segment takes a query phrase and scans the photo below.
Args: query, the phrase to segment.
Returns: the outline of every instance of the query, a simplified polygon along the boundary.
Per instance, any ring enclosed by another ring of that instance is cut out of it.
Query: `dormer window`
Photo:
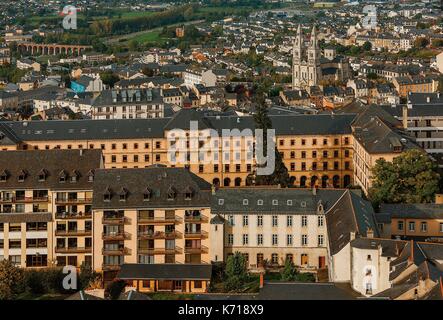
[[[175,188],[171,186],[168,191],[167,194],[167,199],[170,200],[174,200],[176,196],[176,192]]]
[[[74,170],[70,178],[70,181],[74,183],[77,182],[79,175],[78,171]]]
[[[260,199],[258,200],[257,201],[257,205],[262,206],[263,205],[263,201],[264,200]]]
[[[224,204],[224,199],[218,199],[218,205],[220,205],[220,206]]]
[[[287,204],[288,206],[292,206],[293,205],[293,201],[291,200],[287,200]]]
[[[63,170],[62,170],[59,175],[59,182],[61,183],[65,183],[67,179],[67,173]]]
[[[112,192],[110,188],[109,187],[104,191],[103,195],[103,199],[105,202],[109,202],[110,201],[112,196]]]
[[[248,205],[248,199],[243,199],[243,205]]]
[[[26,172],[23,170],[21,170],[18,176],[18,182],[24,182],[24,181],[26,177]]]
[[[273,206],[274,205],[278,205],[278,200],[274,199],[272,201]]]
[[[301,203],[301,207],[304,207],[302,208],[306,207],[306,201],[302,201]]]
[[[88,172],[87,177],[88,178],[88,182],[93,182],[94,180],[94,171],[92,170]]]
[[[45,181],[47,176],[47,171],[44,169],[43,169],[39,172],[38,177],[38,181],[41,182]]]
[[[185,200],[191,200],[193,196],[193,189],[191,187],[187,187],[185,190]]]
[[[148,188],[146,188],[143,194],[143,200],[145,201],[149,201],[151,199],[152,193],[150,189]]]
[[[0,174],[0,182],[6,182],[8,177],[8,172],[5,170],[3,170]]]
[[[122,201],[126,201],[128,193],[128,192],[126,188],[122,188],[120,192],[119,193],[119,200]]]

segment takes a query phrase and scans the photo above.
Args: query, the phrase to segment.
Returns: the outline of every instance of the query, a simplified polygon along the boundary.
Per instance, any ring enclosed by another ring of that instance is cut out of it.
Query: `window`
[[[410,232],[415,232],[415,223],[414,221],[410,221],[408,225],[408,228]]]
[[[318,235],[318,246],[320,247],[324,246],[324,236],[322,235]]]
[[[194,280],[194,288],[197,289],[201,289],[202,287],[202,281],[200,280]]]
[[[427,232],[427,222],[421,222],[421,232]]]
[[[274,246],[278,245],[278,236],[277,234],[273,234],[272,237],[272,245]]]
[[[236,225],[235,224],[234,216],[233,215],[229,215],[228,220],[230,225],[232,226]]]
[[[278,225],[278,217],[277,215],[273,215],[272,218],[272,227],[277,227]]]
[[[303,227],[307,227],[307,223],[308,219],[307,216],[303,215],[301,218],[301,226]]]
[[[318,226],[320,227],[324,226],[324,217],[322,216],[318,216]]]
[[[400,231],[401,231],[405,228],[404,227],[403,221],[398,221],[397,225],[397,229]]]
[[[243,234],[243,245],[248,245],[248,234]]]
[[[367,261],[371,261],[372,259],[371,255],[367,255]]]
[[[288,217],[287,215],[287,227],[292,227],[293,216],[289,215]]]
[[[302,246],[306,246],[308,243],[308,239],[307,235],[302,235],[301,242]]]
[[[243,205],[248,205],[248,199],[243,199]]]
[[[440,228],[440,232],[443,232],[443,223],[441,223],[439,224]]]
[[[263,234],[258,234],[257,237],[257,245],[263,245]]]
[[[293,238],[292,235],[288,234],[287,237],[287,246],[292,246],[293,242]]]
[[[234,235],[232,234],[228,234],[228,245],[233,245],[234,241]]]
[[[263,216],[259,215],[258,217],[257,215],[257,225],[258,227],[262,227],[263,225]]]
[[[261,200],[257,200],[257,205],[262,206],[263,204],[263,200],[259,199]]]
[[[277,253],[273,253],[271,256],[271,263],[275,265],[279,264],[278,263],[278,255]]]

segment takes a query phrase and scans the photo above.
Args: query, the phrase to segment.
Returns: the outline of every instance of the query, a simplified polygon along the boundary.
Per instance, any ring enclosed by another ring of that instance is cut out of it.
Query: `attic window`
[[[146,188],[143,194],[143,200],[145,201],[149,201],[151,198],[151,190],[148,188]]]
[[[24,182],[24,181],[26,177],[26,175],[25,171],[22,170],[19,174],[18,177],[18,182]]]
[[[287,200],[287,204],[288,206],[292,206],[293,205],[293,201],[291,200]]]
[[[261,206],[262,204],[263,206],[263,201],[264,200],[261,199],[257,200],[257,205]]]
[[[243,205],[248,205],[248,199],[243,199]]]
[[[272,199],[272,204],[274,205],[278,205],[278,200],[274,199],[273,201]]]
[[[187,187],[185,190],[185,200],[191,200],[193,196],[193,189],[191,187]]]
[[[110,189],[108,187],[104,192],[103,196],[103,200],[106,202],[109,202],[111,200],[112,194]]]
[[[47,176],[47,173],[45,169],[42,169],[39,174],[38,177],[38,181],[41,182],[45,181]]]
[[[167,193],[167,199],[170,200],[174,200],[176,196],[176,192],[174,188],[172,187],[170,187]]]
[[[74,170],[70,178],[70,181],[74,183],[75,182],[77,182],[79,175],[79,173],[75,170]]]
[[[301,203],[301,207],[304,207],[302,208],[306,207],[306,201],[302,201]]]
[[[89,171],[87,176],[88,178],[88,182],[93,182],[94,180],[94,173],[91,169],[91,171]]]
[[[65,183],[67,178],[67,175],[65,171],[61,171],[59,177],[59,182],[61,183]]]
[[[123,188],[122,188],[119,194],[119,200],[122,201],[126,201],[128,192],[127,189]]]
[[[6,170],[2,170],[4,171],[0,174],[0,181],[2,182],[6,182],[8,177],[8,172],[7,174]]]
[[[218,199],[218,205],[220,205],[220,206],[224,204],[224,199]]]

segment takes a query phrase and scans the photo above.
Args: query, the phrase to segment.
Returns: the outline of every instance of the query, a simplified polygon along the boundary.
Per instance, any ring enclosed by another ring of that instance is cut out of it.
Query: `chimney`
[[[374,238],[374,232],[372,228],[368,227],[367,232],[367,238]]]
[[[80,149],[79,152],[81,158],[83,155],[83,149]]]
[[[261,272],[260,275],[260,283],[259,288],[263,288],[264,286],[264,273]]]
[[[431,99],[429,95],[426,100],[428,104],[429,103],[431,102]]]
[[[403,106],[402,115],[402,121],[403,127],[406,131],[408,127],[408,108],[407,106]]]
[[[350,241],[354,240],[356,237],[356,233],[353,231],[351,231],[350,234]]]
[[[212,185],[211,188],[212,195],[215,195],[216,193],[216,186],[214,185]]]
[[[317,190],[315,184],[312,189],[312,193],[315,197],[317,194]]]

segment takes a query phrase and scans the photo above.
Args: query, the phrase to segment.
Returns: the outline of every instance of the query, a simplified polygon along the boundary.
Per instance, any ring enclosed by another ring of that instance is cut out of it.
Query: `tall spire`
[[[318,42],[317,35],[316,25],[314,24],[311,34],[311,47],[316,48],[320,47],[319,46]]]
[[[303,39],[301,26],[300,24],[298,25],[297,34],[295,39],[294,46],[300,47],[298,48],[302,47],[303,41]]]

